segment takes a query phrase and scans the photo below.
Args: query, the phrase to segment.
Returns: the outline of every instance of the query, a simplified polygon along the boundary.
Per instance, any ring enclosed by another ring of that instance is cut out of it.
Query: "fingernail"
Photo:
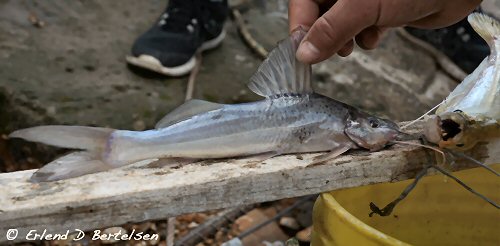
[[[304,30],[305,32],[309,31],[310,27],[310,26],[305,25],[301,24],[299,25],[298,25],[289,32],[292,33],[300,29]]]
[[[302,61],[303,62],[310,62],[316,60],[320,55],[319,49],[310,42],[308,41],[304,41],[299,47],[296,54],[298,60]]]

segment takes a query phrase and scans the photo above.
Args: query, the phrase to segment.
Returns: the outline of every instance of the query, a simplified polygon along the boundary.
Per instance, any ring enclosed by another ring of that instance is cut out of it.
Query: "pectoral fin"
[[[312,162],[307,166],[319,164],[327,161],[333,159],[349,150],[351,148],[348,146],[340,145],[333,149],[329,152],[325,154],[317,156],[313,158],[313,162]]]
[[[251,161],[249,163],[251,164],[256,163],[260,163],[264,161],[279,155],[282,154],[276,151],[269,151],[271,152],[267,152],[255,155],[249,156],[248,159],[249,157]]]

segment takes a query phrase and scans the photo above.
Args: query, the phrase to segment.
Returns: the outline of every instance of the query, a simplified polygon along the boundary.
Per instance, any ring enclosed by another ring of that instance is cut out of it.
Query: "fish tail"
[[[83,151],[78,151],[60,157],[44,166],[35,172],[31,177],[29,181],[34,183],[54,181],[67,179],[77,177],[88,174],[100,172],[116,168],[101,159],[101,154],[97,152]]]
[[[113,129],[92,127],[51,125],[53,126],[41,126],[19,130],[14,132],[9,135],[10,138],[21,138],[26,140],[64,148],[80,149],[85,151],[74,152],[61,157],[49,163],[34,173],[30,180],[32,182],[40,182],[60,180],[80,176],[87,174],[94,173],[111,169],[114,167],[103,160],[111,134],[114,130]]]
[[[105,148],[110,134],[114,131],[113,129],[93,127],[77,126],[50,125],[48,126],[41,126],[24,129],[13,132],[8,136],[11,138],[21,138],[26,140],[64,148],[80,149],[92,151],[101,150]]]
[[[495,36],[500,36],[500,23],[493,18],[487,15],[480,13],[473,13],[468,16],[468,20],[471,25],[476,32],[487,42],[490,47],[493,47]]]

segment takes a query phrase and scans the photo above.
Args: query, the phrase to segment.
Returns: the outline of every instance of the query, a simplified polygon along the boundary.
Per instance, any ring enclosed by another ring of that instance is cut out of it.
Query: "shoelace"
[[[162,27],[165,30],[172,32],[194,32],[194,26],[198,24],[198,20],[195,18],[197,10],[199,3],[197,0],[170,0],[168,6],[166,10],[158,22],[158,25]]]

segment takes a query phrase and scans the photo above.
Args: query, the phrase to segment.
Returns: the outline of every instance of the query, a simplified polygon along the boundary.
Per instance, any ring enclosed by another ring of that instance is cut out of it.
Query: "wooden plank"
[[[26,182],[34,170],[0,174],[0,242],[5,242],[7,229],[14,228],[19,230],[18,240],[22,240],[30,229],[40,232],[47,228],[47,233],[62,233],[76,229],[87,230],[134,222],[165,218],[186,213],[217,209],[312,194],[332,190],[384,182],[391,182],[413,178],[427,161],[425,151],[419,147],[397,145],[379,152],[352,151],[334,160],[318,165],[309,165],[312,158],[319,154],[292,155],[280,156],[261,163],[253,163],[249,160],[237,159],[218,161],[207,161],[185,165],[180,167],[158,167],[158,163],[143,162],[122,168],[63,181],[35,184]],[[455,165],[453,169],[471,168],[471,165]],[[482,160],[487,159],[487,154],[475,157]],[[418,126],[411,131],[420,131]]]

